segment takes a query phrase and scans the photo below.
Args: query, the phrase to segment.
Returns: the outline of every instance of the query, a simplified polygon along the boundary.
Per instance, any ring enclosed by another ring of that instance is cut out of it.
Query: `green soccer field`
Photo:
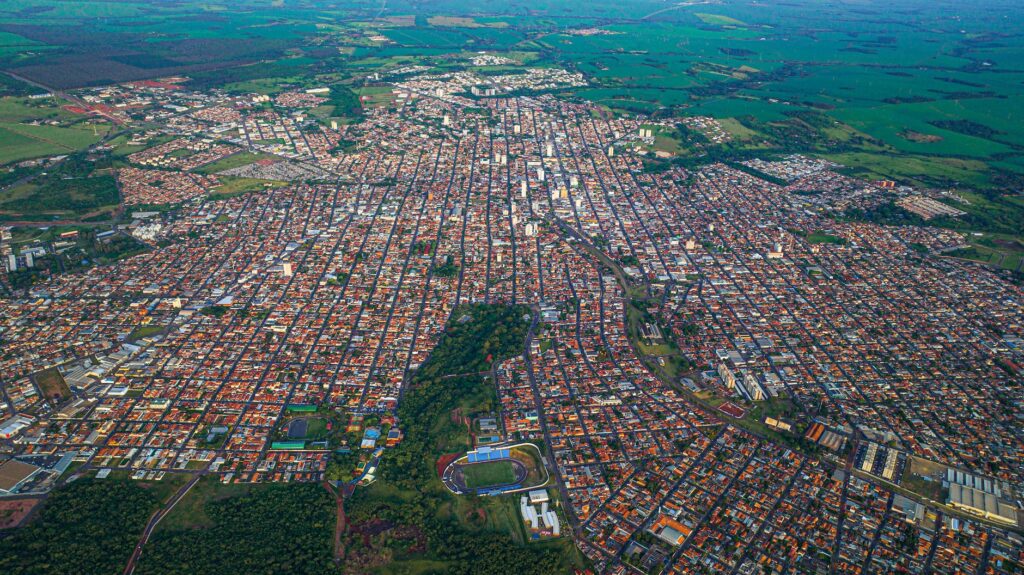
[[[495,486],[509,484],[515,482],[515,472],[511,462],[507,461],[499,461],[474,464],[462,467],[462,470],[465,481],[466,487],[473,489],[483,487]]]

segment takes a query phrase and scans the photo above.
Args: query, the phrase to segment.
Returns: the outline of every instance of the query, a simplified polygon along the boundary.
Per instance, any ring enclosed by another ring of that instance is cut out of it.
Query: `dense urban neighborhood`
[[[963,244],[962,235],[937,229],[836,222],[828,212],[918,193],[839,175],[829,163],[802,158],[651,172],[643,163],[660,122],[610,117],[592,107],[547,97],[466,97],[477,79],[420,74],[393,84],[393,105],[372,109],[360,123],[323,126],[304,111],[318,101],[299,92],[269,104],[217,93],[193,93],[178,79],[84,90],[79,98],[128,122],[155,123],[162,143],[134,153],[116,175],[128,206],[173,204],[175,209],[142,211],[116,231],[153,247],[140,255],[33,283],[2,303],[4,440],[3,491],[44,493],[71,467],[158,481],[176,474],[235,482],[372,482],[403,435],[396,411],[413,375],[466,304],[521,305],[530,328],[519,352],[489,367],[498,403],[480,431],[488,444],[536,443],[571,537],[599,572],[760,572],[1004,572],[1020,558],[1019,501],[1024,462],[1019,366],[1023,362],[1021,289],[986,269],[940,255]],[[219,196],[223,175],[242,170],[264,183],[251,193]],[[4,247],[12,273],[53,248]],[[491,457],[471,455],[457,481],[480,481],[466,472]],[[549,73],[532,82],[576,81]],[[240,166],[209,170],[239,157]]]
[[[271,82],[232,67],[233,88],[223,89],[203,66],[166,75],[67,82],[30,67],[8,69],[0,86],[0,116],[19,105],[39,117],[1,128],[49,144],[73,134],[82,141],[57,154],[11,154],[0,171],[0,443],[0,571],[7,573],[442,573],[1015,574],[1024,570],[1024,263],[1013,214],[977,215],[1005,197],[856,169],[810,146],[771,150],[734,117],[668,106],[637,111],[565,94],[600,89],[601,70],[535,61],[516,50],[466,49],[441,66],[407,56],[340,82],[329,73]],[[345,45],[318,44],[319,54],[401,43],[385,33],[423,31],[471,29],[484,36],[504,27],[490,18],[386,16],[386,1],[376,17],[345,31]],[[561,43],[605,42],[664,11],[710,4],[685,2],[614,24],[564,26]],[[884,150],[878,141],[807,113],[760,125],[765,133],[802,123],[838,138]],[[742,21],[699,12],[702,24],[747,34]],[[732,79],[767,83],[774,78],[750,68]],[[6,81],[32,85],[27,95],[7,96]],[[938,142],[919,132],[905,132],[918,146]],[[993,152],[993,162],[1013,163],[1011,152]],[[981,130],[950,119],[944,129]],[[15,33],[2,28],[0,56]]]

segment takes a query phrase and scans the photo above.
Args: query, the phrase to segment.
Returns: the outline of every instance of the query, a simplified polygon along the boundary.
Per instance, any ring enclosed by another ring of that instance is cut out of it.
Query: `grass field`
[[[70,396],[70,391],[63,377],[58,370],[54,367],[39,372],[35,375],[35,379],[43,396],[56,403]]]
[[[816,231],[807,235],[806,240],[812,244],[819,244],[824,243],[831,244],[844,245],[847,241],[843,238],[820,231]]]
[[[734,139],[742,141],[752,140],[759,134],[743,125],[734,118],[726,118],[719,121],[724,130],[731,134]]]
[[[547,473],[542,464],[540,449],[529,446],[524,447],[516,447],[511,450],[511,456],[525,465],[528,471],[527,476],[523,482],[524,487],[528,487],[539,486],[545,484],[548,478]]]
[[[128,342],[133,342],[162,333],[164,331],[164,327],[157,325],[147,325],[134,328],[128,337]]]
[[[263,159],[271,159],[275,157],[269,154],[249,152],[246,151],[237,153],[232,155],[202,166],[193,171],[203,174],[215,174],[223,171],[248,165]]]
[[[906,489],[935,501],[944,502],[949,490],[943,486],[941,479],[945,472],[945,466],[915,457],[910,457],[904,471],[900,485]]]
[[[693,14],[706,24],[720,26],[746,26],[746,23],[731,17],[717,14],[697,13]]]
[[[447,519],[453,519],[459,521],[468,527],[510,534],[517,543],[525,543],[526,539],[518,509],[517,499],[510,497],[493,497],[477,499],[462,497],[456,497],[447,502],[438,510],[438,516]]]
[[[850,167],[851,174],[868,180],[891,179],[922,187],[929,187],[957,181],[962,185],[978,187],[986,187],[990,185],[990,174],[985,163],[977,159],[947,158],[935,156],[923,156],[910,154],[862,152],[819,153],[822,157]]]
[[[221,183],[209,196],[212,200],[225,199],[256,191],[266,190],[286,186],[288,182],[273,180],[268,180],[228,176],[218,176]]]
[[[52,99],[40,100],[33,100],[25,98],[5,97],[0,99],[0,122],[18,122],[35,119],[42,120],[62,120],[71,119],[75,117],[72,113],[67,111],[56,105]]]
[[[13,131],[0,127],[0,163],[4,164],[37,157],[57,154],[64,149],[51,144],[33,139]]]
[[[508,22],[481,22],[474,18],[450,16],[433,16],[428,19],[428,23],[432,26],[441,27],[476,28],[490,27],[491,28],[504,28],[508,26]]]
[[[108,141],[108,143],[113,149],[110,155],[115,159],[119,160],[144,149],[162,144],[172,140],[172,137],[164,135],[149,138],[142,144],[127,144],[133,137],[128,134],[123,134]]]
[[[515,481],[515,472],[512,464],[508,461],[497,461],[493,462],[478,463],[462,467],[462,471],[465,479],[466,486],[472,489],[510,484]]]
[[[138,483],[151,492],[158,501],[165,503],[182,487],[193,477],[189,474],[175,473],[169,473],[164,475],[163,479],[159,481],[142,481]]]
[[[328,419],[321,417],[295,417],[282,422],[279,427],[289,440],[301,440],[314,441],[324,439],[327,435],[327,427]],[[304,433],[292,435],[292,423],[300,419],[305,421]]]
[[[317,440],[323,438],[327,432],[327,418],[309,418],[305,438],[311,440]]]
[[[22,124],[10,122],[0,122],[0,164],[46,156],[64,154],[82,149],[99,141],[106,130],[106,126],[95,135],[91,129],[79,128],[67,128],[55,126]]]
[[[1022,262],[1024,258],[1024,249],[1018,248],[1001,249],[973,243],[968,247],[946,253],[947,256],[977,261],[999,268],[1017,271],[1024,269]]]
[[[381,107],[385,107],[394,102],[395,96],[390,88],[380,87],[367,87],[354,90],[360,98],[361,104],[364,108]]]

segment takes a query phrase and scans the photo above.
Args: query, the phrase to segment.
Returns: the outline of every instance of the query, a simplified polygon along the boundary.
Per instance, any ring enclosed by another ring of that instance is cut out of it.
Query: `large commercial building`
[[[1004,489],[997,481],[956,470],[949,468],[946,475],[946,485],[948,489],[947,504],[994,521],[1018,526],[1018,517],[1019,509],[1011,502],[1003,498]]]

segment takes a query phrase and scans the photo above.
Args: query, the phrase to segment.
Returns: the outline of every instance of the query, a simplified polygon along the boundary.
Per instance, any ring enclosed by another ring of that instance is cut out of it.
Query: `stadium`
[[[540,464],[539,451],[533,444],[520,444],[513,446],[492,446],[480,447],[453,461],[444,469],[441,478],[444,485],[452,492],[456,494],[498,495],[537,487],[538,479],[543,475],[542,485],[547,482],[547,473]],[[536,458],[529,452],[536,452]]]

